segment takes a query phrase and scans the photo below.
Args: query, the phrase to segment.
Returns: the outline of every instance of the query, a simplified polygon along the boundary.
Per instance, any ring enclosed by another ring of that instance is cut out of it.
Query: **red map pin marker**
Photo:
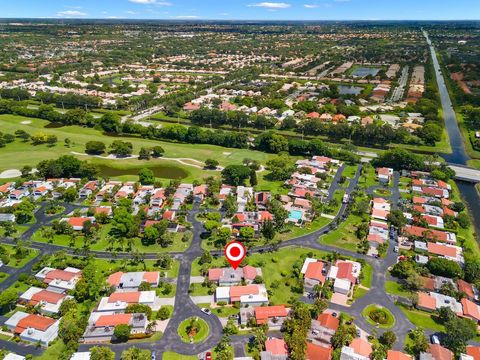
[[[230,264],[236,270],[245,257],[246,253],[246,249],[244,245],[240,242],[236,241],[231,241],[233,242],[228,243],[225,248],[224,250],[224,254],[226,258]]]

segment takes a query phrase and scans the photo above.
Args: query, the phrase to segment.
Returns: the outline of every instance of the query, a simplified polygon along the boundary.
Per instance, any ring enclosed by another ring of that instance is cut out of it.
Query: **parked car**
[[[208,352],[206,352],[204,360],[212,360],[212,354],[209,350]]]
[[[201,308],[201,311],[206,314],[209,315],[213,314],[212,313],[210,309],[206,308]]]
[[[430,339],[432,344],[440,344],[440,341],[437,335],[431,335]]]

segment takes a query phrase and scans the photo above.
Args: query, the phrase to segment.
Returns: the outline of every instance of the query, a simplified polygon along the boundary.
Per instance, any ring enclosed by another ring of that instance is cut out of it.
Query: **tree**
[[[238,329],[234,322],[234,320],[230,319],[229,319],[223,330],[223,333],[227,335],[234,335],[238,333]]]
[[[149,185],[154,184],[155,180],[155,176],[152,170],[151,170],[147,168],[143,168],[139,171],[138,175],[139,177],[139,182],[144,185]]]
[[[99,141],[90,141],[86,143],[85,148],[85,152],[88,154],[95,155],[99,155],[105,152],[106,148],[106,146],[103,142]]]
[[[250,169],[243,165],[229,165],[222,170],[222,176],[225,183],[230,185],[237,186],[242,185],[246,179],[248,179],[250,175]]]
[[[476,259],[471,259],[467,258],[465,262],[465,270],[464,268],[465,276],[465,280],[468,282],[473,283],[477,283],[480,279],[480,260]]]
[[[428,340],[424,333],[423,329],[417,328],[418,329],[411,330],[408,334],[410,341],[406,347],[406,351],[411,355],[418,356],[422,352],[428,351],[429,344]]]
[[[253,187],[257,185],[258,184],[256,172],[254,169],[251,169],[250,172],[250,185]]]
[[[163,155],[165,151],[161,146],[154,146],[151,150],[152,152],[152,156],[156,158],[163,156]]]
[[[463,274],[462,269],[458,263],[453,261],[442,258],[431,258],[427,264],[427,266],[431,273],[435,275],[447,277],[452,278],[462,278]]]
[[[160,236],[158,229],[154,226],[149,226],[144,229],[143,238],[146,244],[155,244],[159,238]]]
[[[63,194],[63,199],[67,202],[74,202],[78,197],[78,192],[76,188],[72,186],[72,187],[67,188]]]
[[[262,235],[268,240],[266,241],[271,241],[275,238],[276,234],[276,230],[274,225],[272,221],[269,220],[265,222],[264,223],[262,227]]]
[[[149,160],[151,155],[151,150],[148,148],[146,148],[142,147],[139,152],[139,160]]]
[[[120,325],[116,325],[114,329],[114,335],[116,339],[120,342],[124,342],[128,341],[129,337],[130,337],[131,329],[130,325],[124,324],[118,324]]]
[[[169,318],[171,314],[169,308],[165,306],[162,306],[157,313],[157,318],[160,320],[165,320]]]
[[[213,159],[207,159],[206,158],[205,163],[207,169],[211,169],[215,170],[218,167],[219,163],[217,160]]]
[[[59,310],[59,315],[62,316],[66,315],[67,313],[71,311],[75,311],[77,306],[77,303],[75,299],[65,299],[61,304]]]
[[[152,310],[149,305],[132,303],[128,305],[125,311],[125,313],[134,313],[145,314],[150,321],[152,314]],[[145,291],[140,289],[139,289],[139,291]]]
[[[248,226],[245,226],[240,229],[240,238],[246,241],[252,240],[253,239],[255,235],[255,231],[252,227]]]
[[[146,349],[140,349],[136,347],[131,347],[121,353],[121,359],[124,360],[150,360],[151,358],[151,351]]]
[[[107,347],[105,346],[95,346],[91,348],[90,349],[90,360],[114,360],[115,356],[115,353]]]
[[[390,331],[387,331],[381,335],[379,339],[379,341],[389,349],[391,349],[395,343],[397,339],[397,338],[394,332]]]
[[[393,209],[387,216],[387,220],[394,226],[398,228],[402,228],[407,224],[407,220],[402,211],[398,209]]]
[[[471,320],[466,318],[462,318],[454,317],[445,323],[445,327],[446,331],[443,341],[444,345],[451,350],[458,356],[465,352],[466,346],[468,341],[473,339],[476,335],[476,324]]]
[[[122,157],[126,157],[132,154],[133,150],[133,144],[130,142],[126,142],[118,140],[115,140],[110,146],[110,153]]]
[[[111,234],[118,237],[133,238],[138,234],[138,224],[136,220],[132,214],[127,209],[123,207],[119,207],[114,211],[114,215],[112,219],[112,227],[110,231]]]
[[[18,296],[17,292],[13,289],[8,289],[0,293],[0,308],[8,308],[8,310],[11,310],[11,306],[15,304],[18,300]]]

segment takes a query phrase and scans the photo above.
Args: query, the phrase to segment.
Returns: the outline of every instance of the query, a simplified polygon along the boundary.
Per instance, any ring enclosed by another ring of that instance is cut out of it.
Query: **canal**
[[[451,154],[442,154],[442,157],[448,162],[453,164],[466,165],[470,158],[465,149],[463,138],[460,131],[452,104],[444,78],[442,74],[438,59],[434,47],[429,38],[427,32],[424,31],[423,33],[429,46],[434,67],[444,116],[446,129],[448,133],[452,152]],[[455,181],[458,187],[463,199],[466,203],[473,219],[473,224],[477,238],[480,242],[480,196],[473,183],[461,181]]]

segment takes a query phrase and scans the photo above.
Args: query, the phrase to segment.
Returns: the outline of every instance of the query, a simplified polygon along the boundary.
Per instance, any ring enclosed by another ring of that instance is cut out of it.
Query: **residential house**
[[[274,338],[269,338],[265,343],[265,351],[262,351],[260,355],[261,360],[288,360],[288,350],[286,342],[282,339]]]
[[[220,286],[231,286],[240,284],[244,280],[248,283],[252,283],[255,277],[263,275],[262,274],[261,268],[255,268],[251,266],[247,265],[246,267],[234,269],[232,268],[215,268],[209,269],[208,276],[208,280],[216,283]]]
[[[107,280],[108,285],[117,289],[137,289],[142,283],[146,283],[153,287],[157,287],[160,280],[160,273],[158,272],[117,272],[110,275]]]
[[[93,224],[96,222],[95,217],[72,217],[68,218],[63,218],[60,220],[68,223],[68,224],[72,226],[73,230],[78,231],[82,231],[83,229],[84,224],[88,221],[89,221]]]
[[[81,270],[72,267],[68,267],[63,270],[60,270],[48,267],[45,267],[35,275],[36,279],[41,281],[48,285],[47,289],[56,292],[65,292],[70,291],[75,289],[76,283],[80,280],[81,276]]]
[[[99,303],[96,310],[98,312],[115,311],[113,312],[125,311],[129,304],[142,304],[146,305],[150,307],[154,310],[158,310],[159,306],[156,302],[156,296],[155,291],[124,291],[120,292],[118,291],[111,294],[110,296],[102,298]]]
[[[314,287],[317,285],[323,285],[326,280],[327,268],[325,263],[318,261],[313,261],[315,262],[310,261],[306,266],[304,274],[304,285],[305,291],[312,292]]]
[[[448,349],[438,344],[430,344],[429,347],[428,352],[421,352],[419,358],[421,360],[453,360],[454,358],[454,354]]]
[[[306,356],[305,360],[330,360],[332,359],[333,349],[331,346],[326,347],[312,343],[307,342]]]
[[[340,360],[369,360],[370,356],[373,351],[372,346],[365,340],[358,338],[352,340],[349,346],[343,346],[341,350]]]
[[[88,326],[82,338],[83,342],[87,343],[109,341],[114,337],[114,330],[117,325],[129,325],[131,330],[131,334],[142,334],[146,332],[148,322],[147,315],[140,313],[118,314],[111,313],[113,314],[92,314],[93,320]]]
[[[64,301],[69,299],[73,299],[73,297],[65,294],[44,289],[36,287],[32,287],[19,296],[19,303],[21,304],[30,305],[38,308],[41,314],[50,316],[58,314],[61,305]]]
[[[328,273],[327,278],[334,281],[334,291],[341,294],[348,295],[353,286],[357,283],[360,275],[361,269],[361,265],[360,263],[348,260],[338,260],[335,265],[331,267]]]
[[[51,342],[56,339],[58,335],[59,323],[61,321],[39,315],[25,313],[21,311],[17,311],[5,322],[5,326],[12,332],[20,337],[21,340],[34,343],[38,343],[45,347]]]
[[[256,307],[254,310],[256,322],[258,325],[267,324],[270,329],[274,327],[280,328],[286,319],[288,315],[288,311],[286,307],[282,305],[276,306],[264,306]]]
[[[307,336],[313,343],[329,347],[331,343],[332,338],[336,332],[339,326],[339,319],[330,313],[323,313],[319,315],[317,319],[313,319],[311,323],[311,327],[310,331]]]

